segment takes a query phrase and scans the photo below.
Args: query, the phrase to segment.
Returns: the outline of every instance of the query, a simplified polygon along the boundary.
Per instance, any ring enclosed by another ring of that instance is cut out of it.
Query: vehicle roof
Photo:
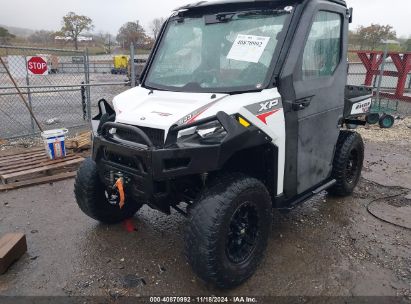
[[[190,4],[177,8],[175,11],[186,9],[203,8],[215,6],[217,6],[229,4],[243,4],[248,3],[252,4],[266,2],[277,2],[282,3],[287,2],[284,0],[220,0],[216,1],[202,1]],[[328,1],[343,5],[343,6],[347,6],[345,0],[328,0]],[[300,1],[295,1],[289,0],[289,2],[298,2]],[[309,1],[311,0],[307,0],[305,1]]]

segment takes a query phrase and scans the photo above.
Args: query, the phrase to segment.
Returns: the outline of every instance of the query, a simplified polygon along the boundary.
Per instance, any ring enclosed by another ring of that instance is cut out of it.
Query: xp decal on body
[[[246,109],[250,111],[253,114],[265,124],[267,124],[267,118],[272,115],[273,115],[278,112],[282,108],[281,99],[277,98],[273,99],[246,106]]]
[[[364,124],[363,116],[368,111],[372,90],[363,87],[347,86],[347,67],[348,23],[351,19],[351,12],[343,0],[225,0],[217,2],[202,2],[176,9],[163,26],[140,80],[141,85],[116,96],[111,105],[105,100],[99,102],[100,114],[93,119],[93,154],[79,169],[75,184],[75,196],[80,209],[91,218],[106,223],[115,224],[131,217],[144,205],[168,214],[174,209],[187,218],[184,240],[184,252],[195,273],[203,280],[222,288],[232,288],[241,284],[253,275],[263,257],[271,229],[273,207],[285,212],[324,190],[334,195],[350,195],[358,183],[363,163],[364,145],[360,135],[343,129],[348,125]]]

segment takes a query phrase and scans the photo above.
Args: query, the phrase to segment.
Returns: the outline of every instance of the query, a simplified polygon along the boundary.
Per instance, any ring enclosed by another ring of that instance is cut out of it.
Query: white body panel
[[[283,193],[283,185],[285,162],[285,124],[284,113],[281,107],[275,113],[267,117],[265,123],[249,110],[245,107],[269,100],[280,99],[280,95],[277,89],[270,89],[259,92],[233,95],[223,94],[216,94],[215,98],[210,97],[214,94],[206,93],[187,93],[164,91],[151,91],[141,87],[136,87],[121,94],[115,97],[113,101],[114,108],[116,112],[116,122],[132,125],[152,128],[163,129],[167,135],[169,129],[180,120],[186,117],[189,118],[188,122],[210,117],[222,111],[230,115],[239,113],[250,122],[272,138],[272,143],[278,147],[278,174],[277,178],[278,182],[277,187],[279,195]],[[194,112],[196,115],[189,115]]]

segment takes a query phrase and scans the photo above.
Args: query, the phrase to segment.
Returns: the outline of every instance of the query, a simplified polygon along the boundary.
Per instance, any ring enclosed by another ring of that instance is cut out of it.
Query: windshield
[[[224,13],[210,16],[175,18],[170,21],[146,78],[145,85],[151,88],[176,91],[191,92],[227,92],[260,90],[268,85],[270,68],[275,52],[279,45],[278,40],[286,22],[290,10],[267,10]]]

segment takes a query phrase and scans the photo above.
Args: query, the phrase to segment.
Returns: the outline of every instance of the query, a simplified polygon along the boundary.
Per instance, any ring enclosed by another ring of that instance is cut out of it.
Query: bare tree
[[[73,12],[69,12],[66,16],[63,17],[62,28],[60,33],[66,37],[70,37],[73,40],[75,49],[78,50],[78,36],[85,31],[89,31],[94,27],[92,23],[92,19],[86,16],[82,15],[78,15]]]
[[[161,28],[166,20],[165,18],[155,18],[155,19],[151,21],[150,26],[150,30],[153,35],[154,39],[156,40],[161,30]]]
[[[111,34],[107,32],[101,36],[104,42],[105,49],[106,49],[109,54],[110,54],[112,50],[112,46],[113,46],[115,41],[115,37]]]

